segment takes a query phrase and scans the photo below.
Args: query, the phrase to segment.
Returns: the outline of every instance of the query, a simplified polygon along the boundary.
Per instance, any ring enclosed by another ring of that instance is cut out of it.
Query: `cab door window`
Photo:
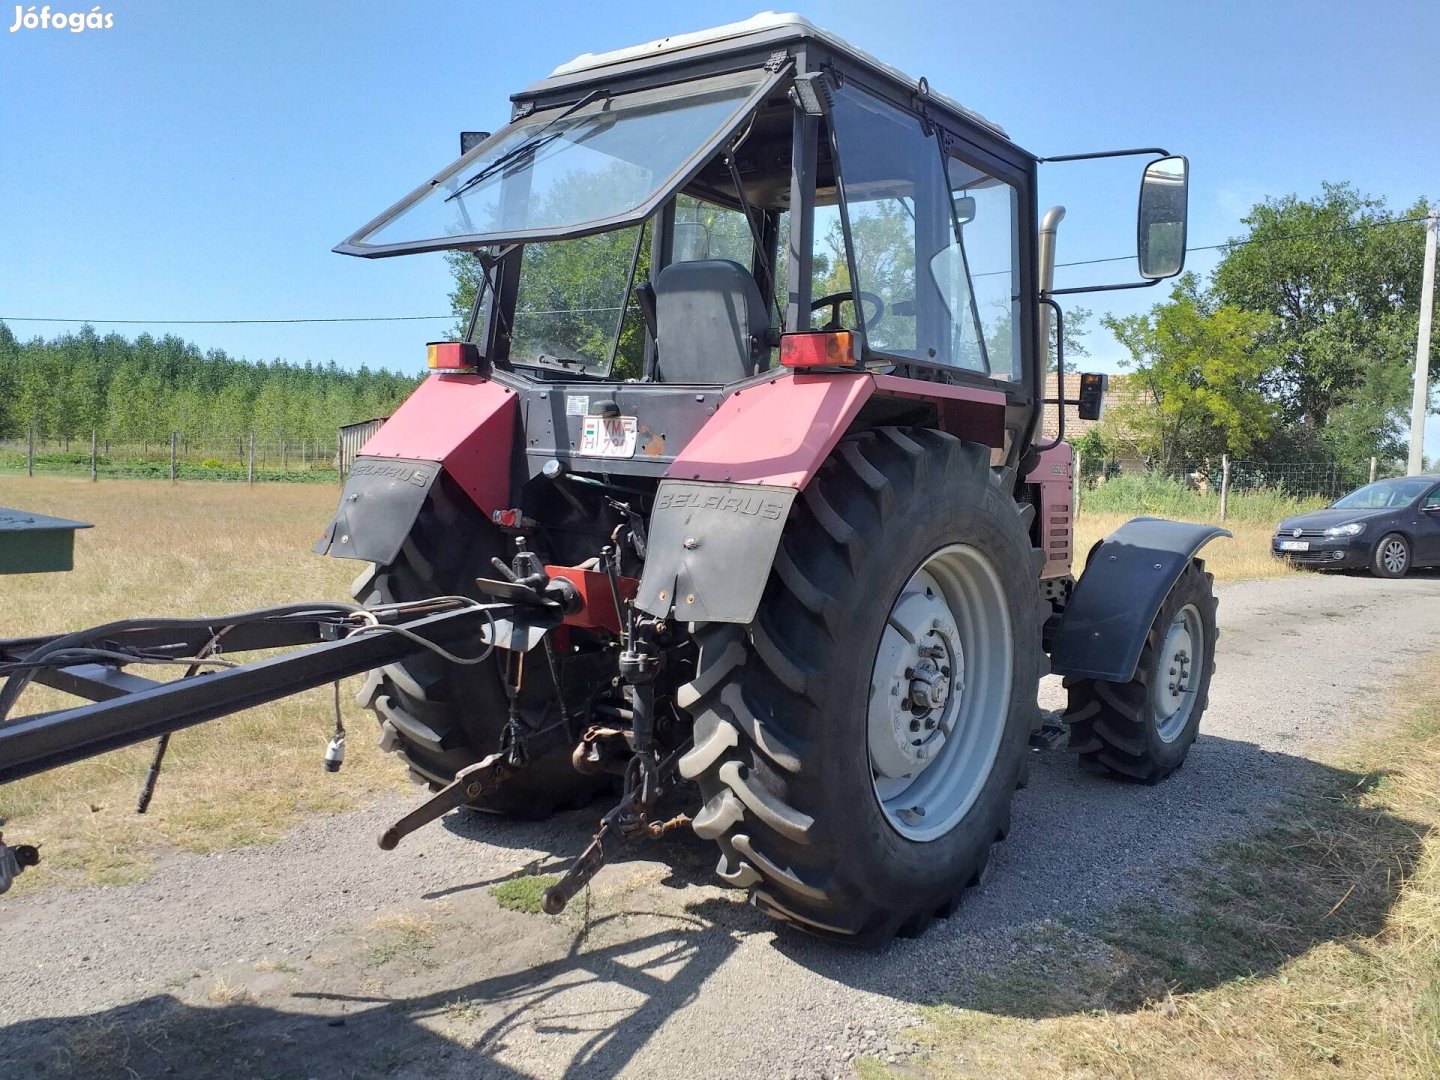
[[[849,84],[834,92],[832,116],[853,266],[854,296],[860,306],[866,345],[871,352],[947,366],[997,378],[1009,378],[1013,370],[1018,321],[1015,315],[1015,195],[1012,188],[974,170],[952,172],[934,131],[927,132],[918,118]],[[979,226],[982,199],[986,222]]]
[[[948,159],[947,170],[958,223],[959,243],[963,247],[975,312],[992,378],[1021,379],[1019,331],[1021,327],[1018,237],[1018,194],[1014,187],[955,157]]]

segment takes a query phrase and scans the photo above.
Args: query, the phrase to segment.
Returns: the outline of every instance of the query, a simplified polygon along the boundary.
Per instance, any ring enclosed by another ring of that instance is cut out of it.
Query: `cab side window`
[[[966,162],[942,154],[937,132],[926,128],[917,117],[848,84],[834,92],[832,121],[854,265],[854,295],[861,309],[867,348],[874,352],[957,368],[998,379],[1018,378],[1019,304],[1017,242],[1018,198],[1014,188]]]
[[[1440,509],[1440,487],[1437,487],[1424,499],[1421,505],[1423,509]]]

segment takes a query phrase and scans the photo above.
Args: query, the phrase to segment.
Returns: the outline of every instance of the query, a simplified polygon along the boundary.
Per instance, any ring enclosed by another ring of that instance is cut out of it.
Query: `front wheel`
[[[1405,538],[1396,532],[1383,536],[1377,544],[1372,555],[1370,569],[1374,576],[1392,579],[1403,577],[1410,568],[1411,560],[1410,548]]]
[[[756,620],[749,626],[711,625],[698,630],[701,652],[696,677],[679,696],[694,718],[694,748],[681,763],[682,774],[699,782],[704,802],[693,829],[720,845],[720,878],[750,890],[757,907],[816,934],[866,942],[919,931],[933,915],[948,913],[964,888],[978,880],[992,844],[1005,835],[1033,721],[1041,659],[1038,562],[1018,507],[989,468],[989,450],[929,429],[881,429],[844,438],[793,508]]]
[[[1070,730],[1070,747],[1086,761],[1098,764],[1119,777],[1153,785],[1182,765],[1198,733],[1214,668],[1217,602],[1213,590],[1213,578],[1198,559],[1192,559],[1166,598],[1150,627],[1133,679],[1126,683],[1067,676],[1068,706],[1064,719]]]

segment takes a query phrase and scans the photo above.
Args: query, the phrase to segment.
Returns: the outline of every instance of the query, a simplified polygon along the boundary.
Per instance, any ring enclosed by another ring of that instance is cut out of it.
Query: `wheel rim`
[[[1005,592],[994,566],[982,552],[969,545],[951,545],[932,554],[908,580],[889,613],[873,665],[867,716],[867,741],[874,793],[892,828],[910,840],[929,841],[945,835],[966,815],[990,776],[1005,729],[1011,691],[1014,643]]]
[[[1382,561],[1387,572],[1398,575],[1404,571],[1408,556],[1404,543],[1398,539],[1391,539],[1383,546],[1381,554]]]
[[[1174,742],[1186,728],[1194,711],[1205,653],[1204,629],[1198,608],[1192,603],[1178,611],[1168,628],[1159,655],[1159,663],[1152,677],[1151,693],[1158,736],[1166,743]]]

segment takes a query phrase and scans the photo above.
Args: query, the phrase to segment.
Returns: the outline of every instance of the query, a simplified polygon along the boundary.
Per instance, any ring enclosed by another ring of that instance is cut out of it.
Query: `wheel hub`
[[[1184,728],[1192,712],[1199,679],[1204,633],[1198,610],[1194,605],[1186,605],[1172,620],[1159,653],[1158,665],[1152,678],[1151,697],[1159,735],[1165,742],[1173,741]]]
[[[877,658],[874,683],[889,685],[886,693],[872,695],[868,733],[869,748],[875,772],[885,778],[914,777],[932,764],[954,727],[955,706],[963,692],[964,656],[954,620],[936,585],[922,573],[896,604],[887,623],[894,634],[888,634]]]
[[[1004,584],[990,559],[976,547],[954,543],[931,554],[911,575],[891,608],[875,653],[867,712],[866,739],[874,793],[892,829],[911,841],[933,841],[947,834],[962,819],[987,784],[1008,722],[1015,646]]]

